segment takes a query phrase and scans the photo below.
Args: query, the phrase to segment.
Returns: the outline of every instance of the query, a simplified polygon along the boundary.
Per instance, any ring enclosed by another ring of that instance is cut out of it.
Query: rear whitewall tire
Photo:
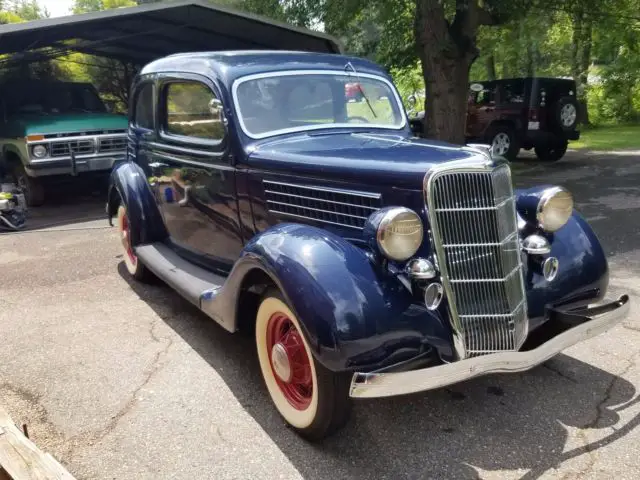
[[[126,208],[122,203],[117,210],[117,226],[119,239],[122,245],[123,258],[127,270],[130,275],[137,280],[144,282],[148,282],[152,280],[154,276],[150,272],[135,255],[132,245],[131,231],[131,227]]]

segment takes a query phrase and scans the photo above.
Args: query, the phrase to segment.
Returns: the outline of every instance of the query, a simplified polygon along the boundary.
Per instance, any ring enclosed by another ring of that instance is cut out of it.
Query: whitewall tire
[[[119,237],[122,245],[124,263],[127,269],[128,273],[136,279],[142,281],[147,281],[151,279],[151,274],[145,266],[138,259],[133,248],[132,227],[128,216],[126,207],[121,204],[118,209],[117,216],[117,224]]]
[[[350,404],[348,395],[349,375],[329,371],[315,360],[297,317],[277,290],[269,290],[262,299],[257,315],[255,333],[258,358],[262,374],[269,394],[277,410],[288,424],[300,434],[310,439],[317,440],[325,437],[342,426],[348,418]]]

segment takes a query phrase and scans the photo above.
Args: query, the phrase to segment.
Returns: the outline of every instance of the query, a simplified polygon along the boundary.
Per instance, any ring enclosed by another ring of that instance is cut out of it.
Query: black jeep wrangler
[[[577,140],[581,137],[577,127],[579,116],[579,106],[576,96],[576,85],[574,80],[555,78],[515,78],[492,81],[471,83],[469,92],[466,131],[467,141],[485,143],[492,145],[494,153],[512,160],[516,158],[521,148],[529,150],[533,147],[538,158],[543,161],[556,161],[562,158],[566,152],[569,140]],[[414,131],[421,130],[424,115],[422,111],[411,121]]]

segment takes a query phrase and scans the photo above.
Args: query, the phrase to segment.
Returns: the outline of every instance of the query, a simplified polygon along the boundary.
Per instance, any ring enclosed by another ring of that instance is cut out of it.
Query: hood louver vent
[[[327,187],[300,185],[264,180],[265,195],[268,208],[271,213],[282,216],[305,219],[326,224],[355,229],[363,229],[365,222],[370,215],[381,207],[381,194],[338,189]]]

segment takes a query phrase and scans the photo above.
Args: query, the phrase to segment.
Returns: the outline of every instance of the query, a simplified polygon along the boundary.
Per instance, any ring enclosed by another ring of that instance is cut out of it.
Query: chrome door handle
[[[189,192],[191,188],[191,186],[185,186],[184,188],[183,199],[182,199],[178,201],[178,205],[181,207],[186,207],[189,201]]]
[[[153,162],[148,164],[151,169],[159,169],[168,167],[170,165],[160,162]]]

